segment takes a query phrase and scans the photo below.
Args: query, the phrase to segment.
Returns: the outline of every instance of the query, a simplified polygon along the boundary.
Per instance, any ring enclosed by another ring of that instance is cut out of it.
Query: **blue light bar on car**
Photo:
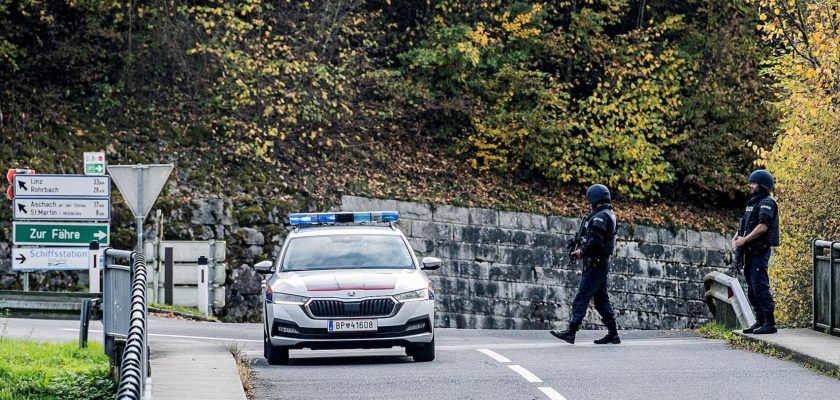
[[[289,214],[289,221],[291,225],[310,225],[321,224],[352,223],[361,224],[383,222],[399,222],[399,214],[395,211],[378,211],[376,212],[348,212],[326,213],[299,213]]]

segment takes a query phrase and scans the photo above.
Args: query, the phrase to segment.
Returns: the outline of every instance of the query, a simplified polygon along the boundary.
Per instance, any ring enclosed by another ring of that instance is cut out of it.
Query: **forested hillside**
[[[7,166],[31,166],[46,173],[79,171],[81,151],[105,149],[111,163],[176,162],[179,187],[168,189],[167,196],[178,198],[225,196],[294,199],[312,210],[333,205],[342,193],[566,214],[582,211],[581,190],[593,182],[605,182],[617,192],[621,218],[655,224],[730,229],[746,195],[745,177],[754,168],[767,165],[780,175],[780,200],[796,207],[791,226],[813,211],[810,200],[791,194],[817,191],[825,175],[807,172],[838,165],[837,150],[822,145],[837,138],[838,1],[712,0],[649,2],[642,0],[507,1],[489,0],[190,1],[0,0],[0,157]],[[839,233],[830,224],[797,230],[795,249],[807,236]],[[799,272],[806,247],[790,253]],[[796,291],[810,284],[797,281]]]
[[[744,193],[743,177],[751,169],[759,148],[770,147],[775,123],[767,82],[756,72],[768,49],[759,41],[754,9],[742,1],[697,0],[664,5],[624,0],[559,2],[445,1],[232,2],[0,1],[0,48],[4,140],[37,140],[34,135],[75,136],[66,143],[92,143],[116,135],[116,150],[127,146],[138,152],[150,152],[157,137],[172,147],[208,144],[214,155],[256,160],[296,175],[352,153],[346,160],[399,157],[428,152],[480,172],[485,170],[542,186],[569,185],[579,187],[601,180],[632,199],[690,198],[704,205],[730,205]],[[14,152],[3,158],[52,168],[52,161]],[[344,179],[351,189],[377,186],[363,177]],[[430,163],[410,158],[399,163]]]

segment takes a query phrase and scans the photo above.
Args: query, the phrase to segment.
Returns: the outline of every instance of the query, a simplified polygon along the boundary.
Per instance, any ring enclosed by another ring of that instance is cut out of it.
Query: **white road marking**
[[[148,336],[160,337],[177,338],[187,339],[208,340],[234,341],[239,342],[247,342],[262,343],[262,340],[243,339],[235,338],[216,338],[212,337],[192,336],[179,335],[157,334],[148,334]],[[63,328],[60,330],[67,331],[73,331],[77,332],[80,330],[76,329]],[[101,333],[104,331],[98,330],[89,330],[89,332]]]
[[[539,377],[520,365],[507,365],[510,369],[516,372],[530,383],[542,383],[543,381]],[[480,348],[476,350],[492,358],[496,361],[502,363],[508,363],[512,361],[504,356],[491,350],[484,348]],[[550,400],[567,400],[567,399],[551,387],[544,386],[546,387],[538,387],[540,391],[544,393],[548,398]]]
[[[566,400],[566,398],[559,393],[554,389],[551,387],[539,387],[539,391],[540,390],[551,400]]]
[[[519,365],[508,365],[508,367],[519,374],[524,378],[530,383],[539,383],[543,382],[541,379],[523,367]]]
[[[476,350],[487,355],[492,358],[496,361],[502,363],[507,363],[511,362],[511,360],[491,350],[487,349],[478,349]]]

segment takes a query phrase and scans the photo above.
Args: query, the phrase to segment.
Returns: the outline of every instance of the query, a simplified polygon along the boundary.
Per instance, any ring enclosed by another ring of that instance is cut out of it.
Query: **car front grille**
[[[308,307],[310,312],[314,317],[319,318],[366,317],[382,317],[392,315],[396,305],[393,300],[386,298],[384,299],[371,299],[358,301],[320,300],[314,300],[309,303]]]

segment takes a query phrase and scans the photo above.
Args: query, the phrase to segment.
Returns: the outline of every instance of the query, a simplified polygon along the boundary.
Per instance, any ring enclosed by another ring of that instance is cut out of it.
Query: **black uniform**
[[[577,330],[580,326],[585,315],[589,302],[594,298],[595,307],[607,328],[612,332],[616,331],[614,312],[607,293],[607,278],[609,270],[609,260],[615,249],[617,224],[615,215],[610,204],[603,204],[594,209],[582,222],[585,232],[585,242],[581,249],[584,257],[584,268],[577,292],[572,305],[572,316],[569,326],[571,330]]]
[[[769,229],[762,235],[744,245],[744,276],[748,285],[748,298],[759,322],[772,321],[775,304],[770,289],[768,271],[768,262],[771,255],[771,247],[779,246],[779,228],[778,207],[775,200],[766,191],[755,195],[748,201],[743,218],[745,222],[745,235],[750,233],[760,224],[766,224]]]

